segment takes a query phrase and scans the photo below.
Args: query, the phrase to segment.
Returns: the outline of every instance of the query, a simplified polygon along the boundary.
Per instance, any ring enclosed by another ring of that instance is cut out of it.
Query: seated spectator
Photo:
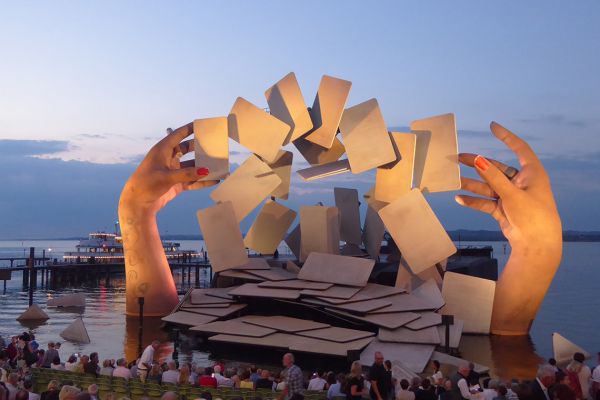
[[[199,381],[199,386],[217,388],[218,386],[217,380],[212,376],[213,372],[213,371],[212,367],[206,367],[203,375],[200,376]]]
[[[83,374],[85,371],[86,366],[89,362],[89,356],[85,355],[82,355],[79,360],[79,363],[77,363],[73,371],[74,372]]]
[[[99,364],[98,366],[99,360],[98,353],[96,352],[92,352],[89,357],[89,361],[84,365],[84,373],[87,374],[92,375],[95,377],[97,377],[99,370]]]
[[[346,395],[347,394],[343,393],[343,389],[345,385],[345,376],[343,373],[339,373],[335,378],[335,382],[330,385],[327,394],[327,399],[331,399],[335,397],[345,397]]]
[[[107,359],[103,361],[102,367],[99,372],[99,375],[108,376],[112,376],[114,369],[112,360]]]
[[[237,368],[233,367],[229,369],[228,368],[226,375],[229,379],[231,379],[233,386],[234,389],[239,389],[240,387],[241,379],[239,375],[238,376],[238,372]]]
[[[498,396],[498,392],[497,390],[499,386],[499,384],[498,380],[494,379],[484,380],[484,384],[483,395],[485,399],[486,400],[492,400]]]
[[[214,370],[214,377],[217,381],[218,388],[219,387],[232,387],[232,383],[231,380],[222,375],[221,372],[222,372],[221,365],[215,365]]]
[[[146,381],[161,384],[162,382],[162,370],[160,364],[156,363],[154,363],[151,368],[146,378]]]
[[[411,383],[409,390],[416,393],[416,392],[419,388],[421,384],[421,380],[420,377],[417,376],[412,378]]]
[[[77,394],[79,394],[80,390],[76,387],[71,385],[63,385],[59,393],[59,400],[76,400]]]
[[[257,380],[256,381],[255,388],[258,389],[266,389],[273,390],[273,385],[274,387],[273,381],[270,377],[270,373],[268,369],[263,369],[261,372],[261,377]],[[249,376],[249,377],[251,381],[250,374]]]
[[[243,372],[241,379],[240,385],[240,389],[255,389],[255,383],[250,379],[251,373],[250,375],[250,371],[247,370]],[[257,380],[257,384],[260,380],[261,379]]]
[[[65,370],[73,372],[75,369],[78,363],[77,356],[73,354],[68,359],[66,363],[65,361]]]
[[[114,369],[112,377],[116,377],[123,378],[127,380],[131,379],[132,377],[131,371],[126,366],[126,360],[123,358],[121,358],[117,360],[117,367]]]
[[[325,386],[327,382],[323,377],[323,371],[319,370],[317,370],[313,376],[313,377],[309,382],[308,386],[308,390],[313,391],[319,391],[324,390]]]
[[[61,364],[59,355],[58,357],[57,355],[52,361],[50,368],[54,370],[65,370],[65,367]]]
[[[8,391],[8,395],[7,400],[14,400],[19,390],[18,385],[19,378],[18,374],[13,372],[14,373],[9,373],[7,379],[5,383],[6,390]]]
[[[180,375],[175,361],[173,360],[172,360],[167,363],[168,367],[167,371],[163,372],[162,377],[162,383],[168,383],[177,384]]]
[[[180,385],[186,385],[190,383],[190,380],[191,374],[189,366],[187,364],[183,364],[180,369],[179,371],[179,375],[177,380],[177,384]]]
[[[27,390],[21,389],[16,393],[15,398],[15,400],[28,400],[29,394],[29,393]]]
[[[497,390],[497,396],[492,400],[505,400],[509,399],[507,397],[508,391],[505,385],[499,384]]]
[[[255,366],[257,365],[252,365],[249,367],[250,373],[250,379],[255,383],[261,376],[262,375],[258,373],[258,368]]]
[[[91,384],[90,386],[89,384],[87,391],[90,397],[90,400],[99,400],[98,395],[98,386],[95,384]]]
[[[26,380],[25,380],[23,384],[23,388],[28,392],[28,400],[40,400],[40,395],[33,392],[33,385],[32,380],[28,379]]]
[[[403,378],[400,382],[399,387],[396,394],[396,400],[415,400],[415,394],[413,391],[409,390],[410,386],[408,380],[404,379]]]
[[[59,398],[59,385],[58,381],[54,380],[50,380],[48,383],[47,387],[47,391],[42,392],[40,398],[40,400],[58,400]]]
[[[281,371],[278,375],[277,379],[277,383],[275,387],[275,390],[278,391],[283,391],[285,388],[286,373],[285,371]]]

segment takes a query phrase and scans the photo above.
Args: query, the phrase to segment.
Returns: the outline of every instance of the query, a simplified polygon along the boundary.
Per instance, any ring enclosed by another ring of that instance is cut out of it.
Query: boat
[[[124,253],[122,237],[116,233],[98,232],[93,232],[89,234],[87,239],[80,240],[76,247],[76,251],[68,251],[64,253],[63,260],[68,263],[124,263]],[[162,241],[164,251],[167,259],[193,259],[203,256],[197,250],[184,250],[180,249],[180,243],[169,241]]]

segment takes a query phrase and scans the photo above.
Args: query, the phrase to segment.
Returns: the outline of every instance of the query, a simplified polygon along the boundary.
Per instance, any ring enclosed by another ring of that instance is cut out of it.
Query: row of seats
[[[177,393],[180,400],[191,400],[200,398],[203,392],[209,392],[214,399],[219,398],[223,400],[229,400],[241,397],[245,400],[253,400],[257,397],[267,400],[272,400],[277,398],[279,394],[270,390],[260,389],[255,390],[247,389],[210,388],[187,385],[144,383],[136,379],[127,380],[123,378],[104,376],[95,377],[90,375],[58,370],[39,368],[32,368],[32,374],[35,391],[39,393],[47,390],[47,385],[50,380],[56,380],[60,382],[71,381],[74,386],[85,389],[92,384],[97,384],[99,391],[99,396],[102,400],[103,395],[111,392],[115,394],[116,398],[127,397],[133,400],[139,400],[145,397],[159,400],[163,393],[170,391]],[[305,400],[326,400],[326,392],[321,391],[305,391]]]

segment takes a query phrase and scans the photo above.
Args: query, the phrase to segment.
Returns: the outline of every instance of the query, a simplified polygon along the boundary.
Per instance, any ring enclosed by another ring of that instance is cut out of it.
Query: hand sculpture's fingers
[[[468,178],[464,177],[461,177],[461,190],[465,190],[485,197],[494,198],[498,198],[498,196],[490,187],[487,183],[473,179]]]
[[[501,125],[493,121],[490,125],[491,132],[517,155],[521,168],[528,164],[532,164],[539,163],[539,160],[527,142],[522,139]]]
[[[494,216],[498,207],[497,201],[493,200],[476,197],[465,195],[455,195],[455,201],[460,205],[474,209]]]
[[[181,183],[186,183],[193,182],[197,180],[207,176],[209,174],[209,170],[206,168],[201,168],[190,167],[186,168],[178,169],[167,172],[167,176],[172,184]]]
[[[180,164],[181,168],[185,168],[194,167],[195,165],[195,160],[194,159],[190,160],[180,161]]]
[[[172,133],[168,135],[159,142],[160,147],[164,146],[170,149],[172,149],[185,139],[187,137],[193,133],[193,124],[191,122],[176,129]]]
[[[183,186],[185,190],[196,190],[204,188],[213,186],[219,183],[221,181],[217,180],[209,180],[207,181],[198,181],[185,184]]]
[[[476,170],[479,174],[488,184],[493,191],[501,198],[509,197],[517,191],[519,190],[510,181],[496,166],[491,163],[483,156],[480,155],[475,158],[474,164]]]
[[[190,152],[194,151],[194,144],[195,140],[194,139],[190,139],[182,142],[177,145],[174,149],[175,155],[179,154],[180,157]]]
[[[468,153],[459,153],[459,162],[465,165],[470,167],[474,167],[474,161],[478,154]],[[488,158],[488,160],[493,164],[501,171],[506,175],[510,172],[515,176],[514,168],[494,159]]]

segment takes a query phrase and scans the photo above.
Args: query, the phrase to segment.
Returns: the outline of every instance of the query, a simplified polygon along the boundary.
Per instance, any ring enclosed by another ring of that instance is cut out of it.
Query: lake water
[[[552,356],[551,334],[556,331],[593,354],[600,350],[600,264],[600,243],[565,243],[562,263],[544,301],[532,328],[530,336],[514,338],[509,337],[463,336],[460,349],[462,356],[491,367],[493,374],[504,378],[533,376],[537,364],[542,360]],[[44,308],[47,299],[66,292],[83,291],[87,297],[87,306],[82,310],[47,309],[50,319],[38,326],[25,326],[16,321],[16,317],[26,309],[28,304],[28,293],[22,289],[20,273],[15,273],[12,280],[7,283],[7,294],[0,296],[0,335],[6,337],[30,328],[35,332],[37,340],[42,344],[54,339],[64,343],[60,353],[64,357],[75,352],[87,353],[98,350],[102,359],[125,357],[129,360],[134,359],[140,347],[138,319],[125,317],[124,278],[113,278],[107,287],[103,282],[93,287],[65,288],[55,291],[37,288],[33,301]],[[176,357],[181,360],[192,360],[202,365],[209,363],[209,354],[202,350],[202,344],[187,336],[180,335],[178,345],[174,346],[173,335],[161,330],[159,319],[146,318],[144,322],[142,346],[156,337],[166,342],[158,352],[165,358]],[[46,248],[46,257],[61,258],[63,252],[73,250],[78,241],[0,241],[0,257],[26,257],[30,246],[36,247],[36,256],[41,256],[41,250]],[[78,316],[82,316],[88,330],[92,343],[87,345],[64,342],[58,334]],[[460,245],[491,245],[500,266],[504,265],[510,250],[503,242],[464,242]],[[200,250],[204,247],[202,241],[180,241],[182,249]],[[271,357],[260,355],[254,362],[271,362]],[[187,289],[175,275],[175,280],[180,290]],[[201,281],[208,282],[208,275],[201,275]]]

